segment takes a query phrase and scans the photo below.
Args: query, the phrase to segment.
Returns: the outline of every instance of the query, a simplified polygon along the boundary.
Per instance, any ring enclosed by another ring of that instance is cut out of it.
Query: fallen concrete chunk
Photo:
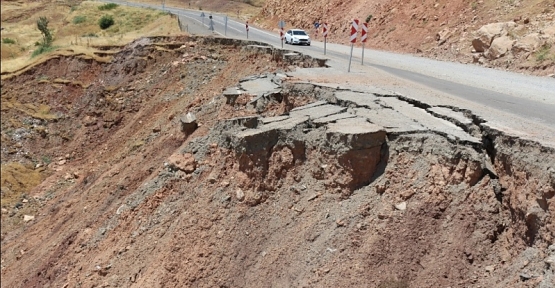
[[[374,123],[385,128],[388,133],[392,133],[396,134],[424,131],[428,130],[427,128],[421,125],[413,120],[394,110],[390,109],[380,109],[378,110],[362,108],[355,108],[354,110],[356,114],[362,117],[365,117],[369,122]]]
[[[385,142],[386,137],[386,133],[383,127],[371,123],[360,117],[355,118],[345,119],[339,120],[335,123],[328,124],[328,129],[326,132],[326,137],[329,144],[334,145],[338,144],[348,148],[357,150],[380,146]]]
[[[409,103],[393,97],[385,97],[379,100],[384,102],[388,105],[395,108],[395,110],[421,124],[431,130],[454,140],[458,140],[473,143],[479,144],[481,143],[480,139],[475,138],[463,130],[463,129],[448,121],[440,118],[435,117],[422,108],[416,107]]]
[[[346,111],[348,109],[345,107],[337,106],[335,105],[328,104],[304,109],[293,111],[290,112],[290,116],[294,117],[295,116],[307,116],[311,119],[316,119],[336,114],[341,113]]]
[[[180,118],[181,124],[181,128],[182,132],[190,134],[191,133],[195,131],[198,126],[195,115],[190,112]]]
[[[318,126],[329,123],[335,122],[342,119],[354,118],[358,116],[355,115],[347,112],[343,112],[343,113],[336,114],[320,118],[314,120],[313,123],[317,126]]]
[[[252,95],[261,96],[265,94],[278,93],[280,90],[276,84],[272,82],[272,79],[266,77],[264,78],[260,78],[243,82],[240,83],[240,88],[245,91],[246,94]]]
[[[236,87],[229,87],[231,88],[227,88],[223,93],[224,97],[226,97],[226,104],[233,105],[234,105],[238,97],[242,94],[240,90]]]
[[[291,117],[287,115],[280,115],[282,116],[278,116],[262,118],[258,121],[261,122],[263,124],[268,124],[274,122],[282,121],[287,119]]]
[[[363,107],[371,109],[379,109],[383,108],[375,101],[379,99],[372,94],[360,93],[349,91],[340,91],[335,94],[335,96],[340,103],[349,104],[353,104],[359,107]],[[343,105],[346,106],[348,105]]]
[[[243,117],[238,117],[225,120],[235,126],[243,126],[249,128],[256,128],[258,125],[258,116],[247,116]]]
[[[468,118],[461,112],[454,111],[451,109],[443,107],[434,107],[427,109],[427,110],[433,113],[453,120],[464,125],[468,125],[472,124],[472,120]]]
[[[291,110],[291,112],[297,111],[301,110],[315,107],[323,105],[328,103],[325,101],[317,101],[303,106],[297,107]]]

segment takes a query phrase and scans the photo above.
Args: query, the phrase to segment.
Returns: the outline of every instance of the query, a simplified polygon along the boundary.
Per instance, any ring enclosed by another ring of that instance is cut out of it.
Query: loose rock
[[[35,218],[35,216],[29,215],[24,215],[23,220],[25,222],[33,221]]]

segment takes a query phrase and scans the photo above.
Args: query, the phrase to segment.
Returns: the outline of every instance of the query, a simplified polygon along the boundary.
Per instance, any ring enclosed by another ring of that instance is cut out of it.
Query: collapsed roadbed
[[[11,127],[16,133],[2,137],[14,145],[1,158],[24,163],[41,155],[70,155],[49,163],[33,163],[35,170],[46,164],[51,175],[32,190],[2,214],[2,226],[11,228],[2,234],[2,282],[9,286],[126,287],[263,287],[270,286],[349,287],[357,286],[384,287],[552,287],[555,261],[553,201],[555,194],[555,150],[499,131],[469,111],[447,106],[434,106],[368,84],[365,89],[351,90],[296,80],[292,70],[326,66],[326,61],[250,42],[213,38],[142,38],[115,55],[111,64],[99,64],[76,59],[56,60],[3,83],[2,100],[19,101],[1,112],[2,116],[28,120],[29,126]],[[16,103],[36,100],[22,85],[34,81],[46,85],[43,103],[59,111],[54,119],[37,117]],[[51,79],[68,73],[73,78],[64,83],[38,78],[46,74]],[[27,222],[15,221],[34,211],[36,216]]]

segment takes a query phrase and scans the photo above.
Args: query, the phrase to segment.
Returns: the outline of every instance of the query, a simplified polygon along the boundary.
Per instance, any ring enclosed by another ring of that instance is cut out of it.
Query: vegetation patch
[[[44,178],[44,168],[38,168],[26,166],[20,163],[13,163],[1,164],[1,188],[2,186],[1,203],[2,207],[10,207],[20,200],[22,194],[27,192],[41,183]]]
[[[2,38],[2,43],[7,44],[14,44],[17,42],[13,39],[9,38]]]
[[[542,46],[535,54],[536,61],[541,63],[542,62],[550,59],[550,58],[555,58],[550,56],[551,45],[547,44],[546,44]]]
[[[111,10],[116,8],[120,5],[113,3],[107,3],[109,4],[105,4],[98,7],[99,10],[104,11]]]
[[[79,15],[81,16],[75,16],[72,21],[73,24],[80,24],[85,22],[86,20],[86,16]]]
[[[104,30],[107,29],[115,23],[113,17],[109,15],[104,15],[99,19],[98,23],[100,28]]]
[[[34,50],[31,56],[31,57],[35,57],[41,54],[43,54],[51,52],[55,50],[55,47],[51,46],[49,46],[39,45],[37,49]]]

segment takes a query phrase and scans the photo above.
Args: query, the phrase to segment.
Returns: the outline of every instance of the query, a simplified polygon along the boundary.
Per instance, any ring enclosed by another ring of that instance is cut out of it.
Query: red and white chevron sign
[[[356,40],[358,32],[359,21],[358,19],[354,19],[352,23],[351,29],[350,40],[351,43],[356,43]]]
[[[248,20],[247,22],[246,20],[246,30],[248,33],[249,29]]]
[[[362,28],[361,31],[361,42],[366,42],[367,40],[368,34],[367,36],[368,32],[368,23],[364,22],[366,23],[361,23],[363,24],[361,28]]]
[[[283,40],[284,38],[284,28],[282,28],[284,27],[280,28],[280,39]]]
[[[323,31],[322,33],[324,38],[326,38],[328,34],[328,25],[327,23],[323,23]]]

